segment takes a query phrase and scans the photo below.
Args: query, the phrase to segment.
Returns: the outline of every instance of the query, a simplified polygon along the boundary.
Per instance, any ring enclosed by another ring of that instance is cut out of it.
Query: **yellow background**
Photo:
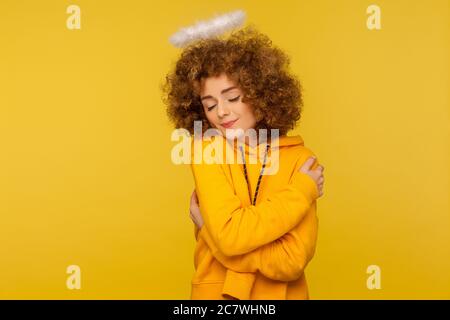
[[[449,117],[449,6],[448,0],[394,1],[332,0],[308,1],[9,1],[1,0],[0,9],[0,298],[81,299],[189,299],[195,241],[188,206],[193,183],[189,166],[174,166],[170,160],[172,126],[166,117],[159,86],[180,52],[169,44],[168,37],[179,28],[220,13],[243,8],[247,13],[247,22],[253,23],[292,57],[292,72],[298,75],[305,89],[305,106],[302,120],[293,134],[300,133],[325,167],[325,195],[318,203],[320,226],[317,252],[306,271],[312,299],[345,299],[450,298]],[[67,290],[66,285],[66,267],[72,264],[81,266],[81,290]],[[75,3],[81,7],[81,30],[66,29],[66,7]],[[366,8],[373,3],[381,7],[381,30],[368,31]],[[366,268],[373,263],[381,268],[381,290],[368,290]]]

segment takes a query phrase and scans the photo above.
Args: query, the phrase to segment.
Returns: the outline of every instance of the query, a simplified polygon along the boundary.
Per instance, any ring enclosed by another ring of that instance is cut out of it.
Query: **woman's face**
[[[256,120],[250,105],[242,102],[243,94],[241,90],[232,80],[228,78],[226,74],[221,74],[220,76],[214,77],[209,77],[203,80],[200,94],[202,103],[206,117],[211,125],[221,131],[225,137],[226,129],[243,129],[245,133],[247,129],[255,128],[256,124]]]

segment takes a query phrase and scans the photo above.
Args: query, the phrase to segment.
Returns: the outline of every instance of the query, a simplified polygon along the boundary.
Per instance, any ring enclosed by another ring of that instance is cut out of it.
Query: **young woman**
[[[319,165],[312,151],[305,147],[301,136],[287,136],[287,132],[294,127],[301,115],[302,97],[300,83],[288,72],[289,60],[285,53],[273,46],[269,38],[251,27],[247,27],[231,34],[227,39],[214,38],[201,40],[185,48],[173,71],[166,78],[165,93],[168,115],[177,128],[184,128],[194,134],[194,121],[201,121],[203,133],[210,128],[214,128],[224,135],[225,149],[242,158],[242,162],[194,163],[191,166],[195,182],[195,189],[191,196],[190,216],[195,225],[195,235],[197,242],[194,258],[195,272],[192,282],[191,299],[308,299],[309,295],[304,271],[315,252],[318,224],[316,212],[316,201],[323,193],[323,166]],[[256,144],[246,137],[244,147],[238,147],[227,138],[227,130],[254,130],[267,129],[271,139],[271,129],[277,129],[279,134],[275,148],[265,139],[257,140]],[[263,162],[251,163],[250,159],[261,147],[265,150]],[[268,157],[273,166],[275,161],[277,169],[274,174],[264,175]],[[207,141],[201,141],[202,152],[211,144]],[[269,158],[276,153],[278,158]]]

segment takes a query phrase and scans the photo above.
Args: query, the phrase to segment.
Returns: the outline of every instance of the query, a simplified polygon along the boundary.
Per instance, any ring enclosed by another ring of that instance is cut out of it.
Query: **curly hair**
[[[300,118],[303,104],[301,83],[288,70],[290,59],[281,49],[273,46],[270,39],[251,25],[247,27],[231,33],[227,39],[212,38],[199,40],[184,49],[173,70],[166,77],[166,81],[162,86],[164,103],[167,107],[167,115],[176,128],[186,128],[192,135],[194,131],[194,121],[202,121],[203,131],[211,127],[206,117],[200,98],[200,88],[202,80],[211,76],[217,76],[224,73],[238,85],[243,93],[243,102],[251,106],[257,122],[255,129],[279,129],[279,136],[285,135],[289,130],[294,128],[296,123]]]

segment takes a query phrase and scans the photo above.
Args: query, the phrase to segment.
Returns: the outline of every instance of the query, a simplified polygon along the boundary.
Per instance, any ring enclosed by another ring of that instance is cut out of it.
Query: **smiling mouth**
[[[226,122],[221,124],[222,127],[229,128],[239,119],[237,119],[232,121]]]

